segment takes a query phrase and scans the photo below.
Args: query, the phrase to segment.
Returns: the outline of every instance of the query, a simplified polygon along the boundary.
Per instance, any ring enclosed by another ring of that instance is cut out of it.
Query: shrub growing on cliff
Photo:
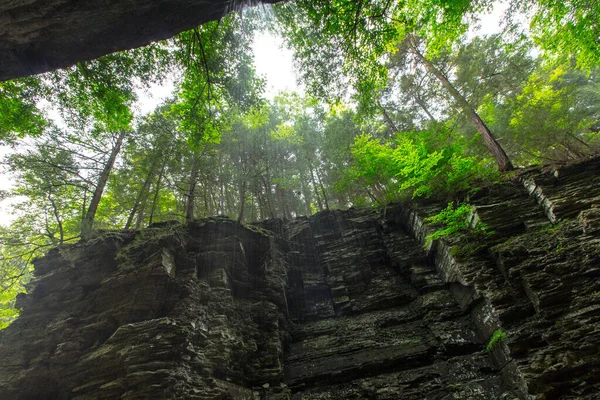
[[[484,237],[492,233],[487,230],[487,225],[477,221],[473,222],[473,207],[467,203],[456,207],[451,201],[448,206],[437,214],[424,219],[426,223],[441,224],[446,226],[426,236],[426,246],[430,245],[432,241],[453,236],[464,233],[471,233],[479,237]]]

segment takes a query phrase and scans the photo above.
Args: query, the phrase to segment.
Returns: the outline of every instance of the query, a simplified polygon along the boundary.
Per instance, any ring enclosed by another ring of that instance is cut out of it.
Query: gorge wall
[[[152,42],[169,38],[183,31],[194,28],[205,22],[218,19],[235,8],[263,3],[274,3],[282,0],[256,0],[243,2],[234,0],[85,0],[5,0],[0,3],[0,81],[36,74],[70,66],[80,61],[85,61],[118,51],[144,46]]]
[[[470,399],[595,399],[600,389],[600,158],[582,163],[561,168],[533,169],[506,183],[489,186],[470,196],[469,202],[477,209],[472,218],[486,223],[493,234],[487,238],[465,237],[435,242],[424,249],[425,236],[434,229],[422,220],[445,205],[392,205],[382,209],[355,209],[325,212],[291,221],[273,220],[246,227],[226,218],[211,218],[184,225],[173,223],[156,224],[140,232],[108,232],[90,241],[53,250],[35,263],[36,275],[28,294],[17,298],[22,315],[0,335],[0,399]],[[494,332],[504,332],[505,338],[488,347]]]

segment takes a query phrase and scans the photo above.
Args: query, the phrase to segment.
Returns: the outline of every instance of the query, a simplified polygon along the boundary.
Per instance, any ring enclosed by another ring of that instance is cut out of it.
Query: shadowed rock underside
[[[235,8],[262,3],[274,3],[282,0],[257,0],[242,2],[234,0],[20,0],[5,0],[0,5],[0,81],[36,74],[70,66],[80,61],[85,61],[118,51],[144,46],[152,42],[169,38],[182,31],[194,28],[205,22],[218,19]]]

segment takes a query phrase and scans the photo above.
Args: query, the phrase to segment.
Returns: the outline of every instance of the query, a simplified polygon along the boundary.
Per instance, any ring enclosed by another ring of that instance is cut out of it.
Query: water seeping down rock
[[[468,200],[477,209],[472,218],[483,221],[494,234],[484,240],[466,237],[436,242],[423,250],[424,236],[433,230],[422,219],[445,205],[395,205],[384,208],[325,212],[291,221],[272,220],[245,227],[225,218],[205,219],[186,225],[164,223],[138,232],[112,232],[86,242],[57,249],[35,263],[36,277],[28,294],[17,299],[22,315],[0,335],[0,399],[517,399],[597,399],[600,388],[600,159],[556,169],[530,170],[511,182],[485,187]]]

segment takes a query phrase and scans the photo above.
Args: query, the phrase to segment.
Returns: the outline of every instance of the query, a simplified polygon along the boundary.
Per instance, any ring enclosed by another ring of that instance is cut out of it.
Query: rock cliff
[[[274,3],[281,0],[226,1],[220,0],[5,0],[0,3],[0,81],[39,73],[70,66],[80,61],[90,60],[114,52],[143,46],[152,42],[169,38],[182,31],[194,28],[205,22],[217,19],[237,7],[262,3]]]
[[[382,209],[355,209],[325,212],[291,221],[272,220],[246,227],[226,218],[205,219],[186,225],[165,222],[138,232],[108,232],[92,240],[56,249],[35,263],[36,275],[28,294],[17,299],[23,314],[0,335],[0,399],[13,399],[373,399],[594,399],[600,391],[600,159],[560,168],[533,169],[508,182],[486,187],[468,198],[475,209],[472,219],[484,222],[493,234],[487,238],[461,237],[425,245],[425,236],[436,228],[426,225],[423,219],[444,205],[392,205]]]

